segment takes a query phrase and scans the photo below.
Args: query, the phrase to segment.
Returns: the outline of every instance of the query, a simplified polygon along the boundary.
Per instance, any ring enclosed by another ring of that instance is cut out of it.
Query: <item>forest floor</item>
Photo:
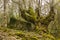
[[[31,30],[31,32],[19,30],[12,29],[8,28],[0,27],[0,40],[55,40],[55,37],[49,34],[45,33],[40,33],[32,32]]]

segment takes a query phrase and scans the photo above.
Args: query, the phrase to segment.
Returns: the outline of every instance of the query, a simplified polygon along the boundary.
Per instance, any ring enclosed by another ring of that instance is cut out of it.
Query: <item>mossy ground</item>
[[[37,33],[34,31],[35,32],[29,31],[31,32],[19,30],[12,29],[1,27],[0,28],[0,40],[60,40],[60,39],[56,39],[53,35],[46,33]]]

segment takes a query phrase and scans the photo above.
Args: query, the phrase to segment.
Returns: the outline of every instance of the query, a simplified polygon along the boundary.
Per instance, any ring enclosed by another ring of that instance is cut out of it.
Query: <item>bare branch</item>
[[[11,1],[19,5],[21,4],[19,2],[15,2],[14,0]]]

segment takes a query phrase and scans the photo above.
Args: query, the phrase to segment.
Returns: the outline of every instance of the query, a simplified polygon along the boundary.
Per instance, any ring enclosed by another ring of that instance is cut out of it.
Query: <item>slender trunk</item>
[[[7,27],[7,20],[6,9],[6,0],[4,0],[4,26]]]

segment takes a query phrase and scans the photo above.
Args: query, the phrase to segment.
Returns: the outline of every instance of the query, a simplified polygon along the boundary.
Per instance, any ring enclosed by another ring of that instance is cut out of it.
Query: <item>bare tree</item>
[[[4,2],[4,15],[3,13],[4,17],[4,24],[3,24],[6,28],[7,26],[7,17],[6,10],[6,6],[7,0],[2,1]]]

